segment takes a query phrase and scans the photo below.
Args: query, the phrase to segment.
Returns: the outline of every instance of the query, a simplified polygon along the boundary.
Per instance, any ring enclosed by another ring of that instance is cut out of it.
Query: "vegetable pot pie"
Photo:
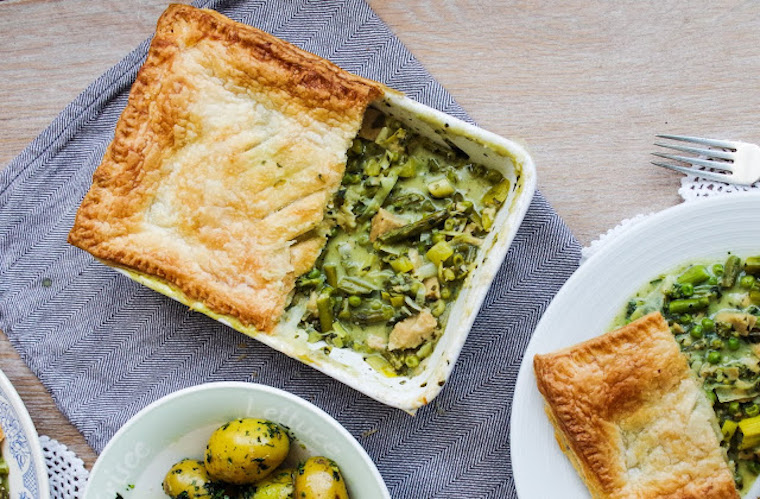
[[[614,331],[557,352],[534,356],[534,367],[539,389],[546,401],[546,413],[554,426],[558,442],[595,498],[714,498],[738,498],[733,477],[720,444],[719,432],[711,406],[690,370],[661,313],[652,313]]]
[[[418,103],[381,84],[347,73],[333,64],[252,27],[234,22],[216,12],[171,5],[161,18],[144,66],[140,71],[108,149],[79,210],[68,240],[131,278],[362,391],[385,403],[411,411],[433,399],[443,386],[486,291],[526,210],[535,185],[532,160],[519,146]]]
[[[68,241],[110,264],[160,278],[186,297],[202,302],[214,312],[232,317],[261,331],[270,331],[282,314],[297,277],[312,268],[325,243],[324,211],[343,179],[347,151],[362,122],[367,105],[388,90],[380,84],[348,73],[331,63],[250,26],[233,21],[213,11],[172,4],[161,17],[146,60],[137,77],[111,143],[76,216]]]

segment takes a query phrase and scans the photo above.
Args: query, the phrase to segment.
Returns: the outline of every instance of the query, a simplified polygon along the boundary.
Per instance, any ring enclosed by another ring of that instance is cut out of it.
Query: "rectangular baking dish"
[[[460,149],[474,161],[501,172],[511,183],[510,194],[498,213],[493,228],[485,240],[478,257],[476,270],[470,274],[451,309],[447,325],[431,356],[425,359],[414,377],[391,375],[375,370],[363,358],[361,353],[345,348],[327,348],[324,341],[309,343],[305,332],[297,327],[303,309],[289,308],[271,334],[267,334],[227,316],[222,316],[208,309],[203,303],[191,300],[166,283],[155,278],[132,270],[116,267],[119,272],[156,291],[179,301],[192,309],[205,314],[279,351],[308,365],[385,404],[413,413],[420,407],[432,401],[446,383],[492,281],[504,259],[529,206],[535,190],[536,176],[534,164],[528,152],[520,145],[419,103],[395,91],[387,90],[382,98],[371,105],[377,109],[396,118],[415,131],[439,144]]]

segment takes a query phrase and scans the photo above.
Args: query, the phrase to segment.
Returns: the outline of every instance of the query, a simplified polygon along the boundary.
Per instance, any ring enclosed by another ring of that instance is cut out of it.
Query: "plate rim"
[[[532,375],[532,361],[528,361],[528,357],[536,353],[536,345],[549,333],[543,333],[547,317],[552,318],[550,312],[565,301],[565,295],[573,291],[576,282],[584,278],[598,266],[596,262],[619,250],[631,240],[648,232],[665,220],[678,219],[682,214],[698,208],[707,209],[722,205],[738,203],[760,203],[760,193],[751,191],[714,196],[681,203],[651,214],[644,220],[625,231],[606,243],[579,266],[562,286],[543,313],[523,353],[514,387],[509,433],[510,461],[516,493],[519,498],[530,498],[523,481],[529,479],[518,472],[522,467],[514,464],[522,461],[513,444],[518,433],[515,423],[519,416],[515,416],[520,412],[515,410],[515,401],[520,399],[522,394],[531,388],[537,390],[534,383],[531,387]],[[759,476],[751,491],[756,491],[760,480]],[[686,263],[689,257],[685,255],[682,262]],[[562,452],[557,446],[553,451]]]

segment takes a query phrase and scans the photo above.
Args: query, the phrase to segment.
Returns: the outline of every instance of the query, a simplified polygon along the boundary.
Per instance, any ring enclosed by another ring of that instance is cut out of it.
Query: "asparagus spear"
[[[739,273],[741,269],[741,263],[740,258],[734,255],[728,257],[726,262],[724,266],[724,272],[721,284],[723,288],[728,288],[733,287],[735,283]]]
[[[411,223],[390,231],[378,236],[378,240],[384,243],[395,242],[415,236],[425,231],[432,229],[444,221],[448,215],[448,210],[444,209],[432,213],[415,222]]]

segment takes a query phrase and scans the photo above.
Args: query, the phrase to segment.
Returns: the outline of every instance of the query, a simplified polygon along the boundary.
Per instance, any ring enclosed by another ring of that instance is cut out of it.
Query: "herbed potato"
[[[174,464],[165,476],[163,483],[163,489],[165,493],[174,499],[182,497],[182,499],[211,499],[213,492],[212,481],[205,468],[204,463],[198,460],[190,459],[184,459]]]
[[[294,481],[295,489],[295,497],[301,499],[347,499],[349,498],[344,480],[336,463],[330,459],[320,456],[310,458],[297,470]]]
[[[287,469],[280,469],[252,485],[242,492],[239,499],[293,499],[294,490],[293,477],[295,470],[289,468]]]
[[[208,473],[213,479],[235,484],[249,484],[264,478],[275,470],[287,457],[290,447],[290,439],[284,428],[271,421],[252,418],[242,418],[228,422],[213,432],[207,444],[204,460]]]

